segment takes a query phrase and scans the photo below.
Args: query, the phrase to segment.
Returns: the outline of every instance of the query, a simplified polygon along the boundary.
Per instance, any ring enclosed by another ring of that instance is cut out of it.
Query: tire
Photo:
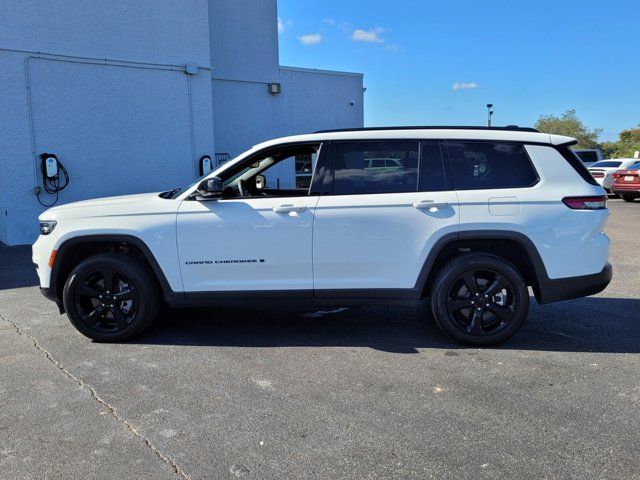
[[[636,197],[634,195],[622,194],[621,195],[622,199],[626,202],[632,202],[634,201]]]
[[[438,325],[444,332],[458,341],[469,345],[480,346],[496,345],[512,337],[522,326],[527,316],[529,308],[529,294],[526,282],[516,268],[510,263],[494,254],[470,253],[455,257],[439,271],[431,291],[431,310]]]
[[[85,336],[99,342],[116,342],[132,338],[140,334],[151,325],[156,316],[159,302],[158,284],[153,274],[145,263],[136,257],[120,253],[105,253],[90,257],[82,261],[73,269],[66,282],[63,291],[63,303],[69,319],[76,329]]]

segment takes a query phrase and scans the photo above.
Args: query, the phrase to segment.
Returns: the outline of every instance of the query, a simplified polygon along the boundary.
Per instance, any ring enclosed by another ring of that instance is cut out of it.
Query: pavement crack
[[[56,360],[50,352],[39,343],[37,339],[22,329],[20,325],[8,319],[0,312],[0,318],[13,327],[17,334],[29,340],[37,350],[45,356],[47,360],[60,370],[63,374],[83,388],[88,390],[93,399],[108,411],[111,416],[123,425],[129,432],[142,441],[144,445],[152,451],[156,456],[160,460],[169,466],[179,478],[190,480],[190,476],[172,459],[155,446],[150,439],[142,434],[126,419],[121,416],[117,411],[115,407],[101,397],[98,393],[95,388],[70,372],[66,367]]]

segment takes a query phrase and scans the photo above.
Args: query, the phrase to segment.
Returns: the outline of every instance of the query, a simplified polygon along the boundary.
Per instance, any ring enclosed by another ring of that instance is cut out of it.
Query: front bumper
[[[540,287],[540,294],[539,303],[543,304],[593,295],[602,291],[607,287],[611,280],[613,275],[613,270],[611,265],[607,263],[601,272],[588,275],[545,280]]]
[[[57,295],[54,289],[50,288],[40,287],[39,289],[42,295],[46,298],[56,303],[61,314],[65,313],[64,307],[61,300]]]

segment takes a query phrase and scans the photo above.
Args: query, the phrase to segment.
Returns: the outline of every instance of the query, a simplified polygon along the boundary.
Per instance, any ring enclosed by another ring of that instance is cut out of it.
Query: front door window
[[[312,146],[290,147],[266,152],[252,158],[246,163],[236,168],[223,182],[224,187],[223,198],[260,197],[296,197],[308,195],[319,146],[311,145]]]

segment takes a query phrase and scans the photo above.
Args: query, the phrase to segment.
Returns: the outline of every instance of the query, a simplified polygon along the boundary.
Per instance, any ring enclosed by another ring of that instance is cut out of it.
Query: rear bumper
[[[614,184],[611,189],[613,193],[620,194],[640,194],[640,184],[630,185],[626,185]]]
[[[589,275],[554,279],[547,279],[540,287],[540,294],[539,303],[543,304],[593,295],[602,291],[607,287],[612,278],[613,270],[611,265],[607,263],[601,272]]]

